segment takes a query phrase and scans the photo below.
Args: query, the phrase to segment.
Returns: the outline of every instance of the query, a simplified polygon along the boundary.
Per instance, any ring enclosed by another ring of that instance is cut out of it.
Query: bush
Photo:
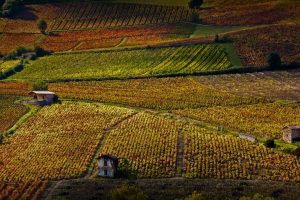
[[[3,144],[4,140],[4,137],[1,133],[0,135],[0,144]]]
[[[264,144],[266,147],[271,148],[275,148],[276,146],[274,139],[269,139],[265,141]]]
[[[45,32],[47,28],[47,24],[45,20],[42,19],[38,21],[38,27],[41,33],[44,34],[45,34]]]
[[[282,64],[281,59],[279,54],[275,53],[271,53],[270,55],[269,53],[268,59],[268,63],[270,68],[273,69],[277,69],[281,68]]]
[[[111,196],[110,199],[113,200],[144,200],[148,199],[148,197],[137,189],[135,186],[131,185],[124,185],[120,187],[115,189],[111,192]]]
[[[298,156],[296,157],[300,157],[300,147],[299,147],[293,151],[293,155]]]
[[[23,70],[24,68],[23,64],[17,64],[14,69],[15,72],[19,72]]]
[[[38,47],[34,47],[36,48],[34,50],[37,57],[42,57],[49,54],[49,53],[42,48]]]
[[[203,194],[194,192],[189,196],[184,199],[185,200],[205,200],[206,198]]]
[[[196,8],[199,9],[203,3],[203,0],[190,0],[188,4],[188,6],[192,9]]]

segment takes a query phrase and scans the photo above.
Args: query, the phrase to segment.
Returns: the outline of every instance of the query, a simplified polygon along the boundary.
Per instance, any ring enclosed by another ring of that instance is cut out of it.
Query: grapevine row
[[[130,26],[154,24],[170,23],[186,21],[190,21],[190,11],[184,7],[166,6],[150,5],[130,4],[98,3],[92,2],[87,3],[76,3],[64,5],[61,9],[60,14],[54,21],[51,25],[49,29],[52,31],[69,30],[92,29]]]

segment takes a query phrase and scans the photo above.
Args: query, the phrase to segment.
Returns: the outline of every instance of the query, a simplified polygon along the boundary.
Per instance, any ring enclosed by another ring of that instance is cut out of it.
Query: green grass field
[[[150,48],[126,51],[114,51],[95,53],[68,54],[56,55],[44,57],[32,62],[26,66],[23,71],[12,76],[10,79],[43,80],[79,79],[94,78],[144,77],[162,75],[181,74],[211,71],[228,69],[233,66],[228,57],[225,48],[220,45],[192,45],[190,46],[171,47],[161,48]]]

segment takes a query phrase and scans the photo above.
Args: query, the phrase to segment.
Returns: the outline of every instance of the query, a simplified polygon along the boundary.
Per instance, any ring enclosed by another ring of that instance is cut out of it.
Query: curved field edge
[[[0,95],[0,125],[0,134],[6,135],[7,132],[14,129],[14,126],[23,120],[31,110],[29,107],[23,105],[19,102],[15,102],[20,98],[18,96],[14,96]]]
[[[47,56],[31,62],[20,72],[10,77],[10,79],[45,80],[79,79],[90,78],[134,77],[158,75],[165,75],[204,72],[223,70],[232,68],[232,64],[229,59],[224,46],[210,44],[208,45],[194,45],[174,47],[154,48],[125,51],[113,51],[96,53],[67,54]]]

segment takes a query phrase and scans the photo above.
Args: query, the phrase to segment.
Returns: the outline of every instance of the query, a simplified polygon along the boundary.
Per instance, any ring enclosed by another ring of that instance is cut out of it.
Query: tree
[[[38,27],[41,33],[44,34],[45,34],[46,28],[47,30],[47,24],[45,20],[41,19],[40,21],[39,19],[38,26]]]
[[[267,139],[264,143],[265,146],[269,148],[275,148],[276,146],[274,139]]]
[[[188,4],[191,9],[195,9],[193,8],[199,9],[203,3],[203,0],[190,0]]]
[[[279,54],[277,53],[273,53],[269,54],[268,58],[268,62],[269,66],[273,69],[277,69],[281,67],[282,65],[281,59]]]

